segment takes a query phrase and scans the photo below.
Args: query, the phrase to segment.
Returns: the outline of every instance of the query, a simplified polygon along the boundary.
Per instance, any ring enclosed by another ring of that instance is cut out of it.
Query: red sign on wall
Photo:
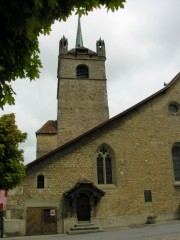
[[[0,203],[0,211],[4,210],[3,209],[3,203]]]

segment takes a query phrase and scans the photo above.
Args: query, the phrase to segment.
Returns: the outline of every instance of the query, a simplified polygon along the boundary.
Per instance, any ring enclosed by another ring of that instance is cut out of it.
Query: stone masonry
[[[168,107],[169,103],[174,102],[179,102],[180,96],[180,74],[174,83],[170,87],[132,108],[108,121],[81,137],[54,152],[42,158],[37,162],[30,164],[27,169],[27,174],[20,186],[22,192],[9,196],[8,203],[8,208],[14,218],[25,221],[27,207],[38,206],[56,206],[58,211],[58,233],[66,231],[76,218],[75,212],[64,205],[64,200],[63,193],[75,185],[79,178],[85,177],[92,181],[99,188],[106,192],[105,196],[100,200],[92,215],[92,219],[101,226],[105,228],[121,226],[129,224],[145,223],[147,216],[151,214],[156,214],[159,220],[179,218],[180,188],[180,183],[174,181],[173,167],[171,150],[174,143],[180,142],[180,114],[173,114],[169,112]],[[107,185],[108,184],[100,185],[97,182],[97,167],[96,163],[97,153],[97,149],[101,146],[105,146],[111,150],[113,163],[113,184]],[[38,173],[44,174],[46,178],[46,187],[43,189],[37,189],[35,182]],[[145,204],[144,197],[144,190],[152,190],[152,202]]]

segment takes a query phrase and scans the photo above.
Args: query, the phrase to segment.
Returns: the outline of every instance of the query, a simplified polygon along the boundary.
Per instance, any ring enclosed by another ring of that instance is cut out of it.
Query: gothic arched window
[[[98,184],[112,184],[112,160],[110,154],[106,148],[105,147],[101,147],[103,148],[100,148],[97,158],[97,176]]]
[[[45,184],[44,175],[41,174],[37,176],[37,188],[44,188]]]
[[[76,69],[76,72],[77,78],[89,78],[89,71],[88,66],[84,65],[78,65]]]
[[[172,153],[173,163],[174,173],[175,181],[180,181],[180,144],[175,144],[172,149]]]

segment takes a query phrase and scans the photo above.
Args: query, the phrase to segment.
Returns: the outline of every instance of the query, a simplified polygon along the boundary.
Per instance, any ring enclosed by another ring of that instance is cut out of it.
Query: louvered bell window
[[[81,65],[77,66],[76,72],[77,78],[89,78],[89,70],[87,66],[85,65]]]

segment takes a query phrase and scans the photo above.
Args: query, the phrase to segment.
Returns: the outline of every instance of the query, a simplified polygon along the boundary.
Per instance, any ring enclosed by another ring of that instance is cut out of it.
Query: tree
[[[21,180],[25,175],[25,165],[23,165],[23,150],[19,149],[19,143],[21,143],[25,141],[27,137],[27,133],[22,133],[18,128],[15,123],[15,115],[13,114],[6,114],[1,117],[0,118],[0,189],[2,189],[6,190],[14,188]]]
[[[124,2],[127,0],[87,0],[89,1],[81,0],[31,0],[27,1],[23,0],[0,0],[0,43],[0,107],[2,108],[6,103],[10,104],[14,104],[14,99],[13,95],[15,94],[10,83],[18,78],[28,78],[31,80],[39,77],[39,70],[42,66],[39,56],[38,36],[41,34],[49,34],[51,25],[53,24],[55,20],[66,20],[75,10],[77,14],[86,14],[96,8],[100,8],[100,6],[105,6],[109,11],[109,9],[113,11],[124,7]]]

